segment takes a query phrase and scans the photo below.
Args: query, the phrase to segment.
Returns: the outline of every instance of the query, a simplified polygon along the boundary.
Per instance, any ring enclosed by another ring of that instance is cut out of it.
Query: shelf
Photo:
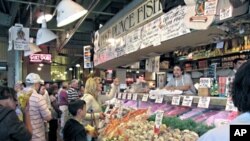
[[[200,71],[208,70],[210,68],[203,68],[201,69],[195,69],[184,71],[187,72]],[[229,69],[231,67],[216,67],[216,69]]]
[[[182,103],[183,97],[186,96],[193,96],[193,100],[192,104],[198,104],[199,100],[199,98],[202,96],[190,95],[164,95],[164,98],[163,103],[167,103],[171,104],[172,101],[172,97],[175,96],[181,96],[181,100],[180,103]],[[210,97],[210,104],[208,105],[213,106],[226,106],[227,98],[225,97]],[[142,98],[144,94],[148,94],[146,93],[137,93],[138,95],[137,94],[137,99],[138,101],[142,101]],[[148,101],[154,101],[154,99],[150,99],[150,97]]]
[[[234,52],[230,53],[226,53],[222,55],[216,56],[207,57],[196,59],[191,59],[179,60],[177,60],[181,62],[188,61],[199,61],[209,59],[216,59],[217,58],[230,56],[235,55],[240,55],[242,53],[250,53],[250,50],[244,50],[242,51]],[[179,58],[181,58],[180,56]]]

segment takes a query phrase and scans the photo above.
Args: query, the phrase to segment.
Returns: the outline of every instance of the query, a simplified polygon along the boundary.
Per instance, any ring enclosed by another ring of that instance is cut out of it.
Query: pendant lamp
[[[82,6],[71,0],[63,0],[58,4],[57,9],[57,27],[61,27],[71,23],[75,21],[83,16],[87,13],[87,10],[82,7]]]
[[[43,20],[45,19],[46,22],[50,21],[53,17],[53,15],[49,13],[41,12],[38,17],[36,22],[39,24],[42,24]]]
[[[43,19],[42,26],[38,31],[36,39],[36,45],[40,45],[48,42],[57,38],[57,37],[51,30],[47,29],[46,21],[44,20]]]

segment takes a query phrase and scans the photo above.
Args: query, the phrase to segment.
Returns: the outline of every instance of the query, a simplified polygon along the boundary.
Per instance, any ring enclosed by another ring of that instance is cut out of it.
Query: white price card
[[[132,93],[128,93],[127,95],[127,99],[130,100],[132,99]]]
[[[117,99],[115,102],[115,107],[117,108],[121,106],[122,105],[122,101]]]
[[[228,7],[230,8],[224,8],[220,9],[220,20],[222,20],[232,17],[232,11],[233,13],[232,6]]]
[[[136,101],[138,96],[138,95],[139,94],[135,93],[134,92],[132,100]]]
[[[180,105],[180,102],[181,96],[173,96],[172,99],[172,103],[170,104],[175,105]]]
[[[199,98],[198,107],[201,108],[208,108],[210,103],[210,97],[201,97]]]
[[[158,95],[156,98],[155,103],[162,103],[164,98],[164,96],[162,95]]]
[[[147,102],[149,97],[149,95],[147,94],[143,94],[142,100],[143,102]]]
[[[186,106],[191,107],[193,99],[193,96],[184,96],[182,103],[182,106]]]
[[[123,93],[122,95],[122,99],[124,99],[125,100],[127,96],[127,93]]]
[[[118,99],[121,99],[122,97],[122,93],[118,93]]]
[[[155,123],[156,128],[159,128],[161,126],[163,117],[164,115],[164,111],[159,110],[159,111],[156,112]]]
[[[225,110],[228,111],[238,111],[237,107],[235,107],[231,98],[227,98],[226,106]]]

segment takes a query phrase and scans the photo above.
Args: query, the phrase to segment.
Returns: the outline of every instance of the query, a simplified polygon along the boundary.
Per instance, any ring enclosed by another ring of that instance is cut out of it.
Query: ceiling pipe
[[[17,0],[8,0],[6,1],[19,3],[33,5],[40,6],[44,6],[42,3],[31,2],[27,1]],[[115,14],[107,12],[96,11],[92,11],[91,13],[96,14],[98,14],[110,16],[114,16]],[[56,5],[52,5],[46,4],[45,3],[45,7],[52,8],[56,8]]]
[[[93,10],[97,5],[100,1],[101,0],[97,0],[93,5],[91,3],[92,7],[91,5],[90,9],[87,9],[88,11],[75,25],[73,29],[72,29],[67,37],[68,38],[63,39],[65,40],[61,42],[57,48],[58,50],[58,52],[60,52],[68,42],[77,30],[87,17]]]

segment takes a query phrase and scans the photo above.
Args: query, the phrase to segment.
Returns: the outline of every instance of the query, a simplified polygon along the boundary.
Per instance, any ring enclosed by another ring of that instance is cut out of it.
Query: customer
[[[72,118],[67,121],[63,130],[63,135],[64,141],[87,141],[87,135],[83,124],[82,123],[86,114],[86,105],[85,101],[81,100],[75,100],[77,101],[70,102],[69,105],[69,112],[72,114],[73,118]]]
[[[67,91],[68,98],[68,102],[70,102],[76,100],[80,98],[79,95],[80,95],[78,90],[79,86],[78,82],[80,82],[76,79],[73,79],[71,82],[70,87]]]
[[[57,88],[52,86],[53,87],[50,87],[48,91],[49,95],[49,99],[50,99],[52,119],[49,122],[49,126],[48,141],[57,141],[57,136],[58,122],[58,118],[60,118],[62,112],[59,109],[58,103],[56,98],[55,96],[57,93]]]
[[[179,65],[175,65],[173,70],[173,74],[174,76],[168,83],[166,87],[167,90],[179,90],[183,91],[184,94],[195,94],[196,92],[194,87],[193,84],[191,77],[188,75],[182,73],[184,73],[184,69]]]
[[[238,108],[238,110],[241,114],[233,120],[230,124],[250,124],[250,112],[249,114],[250,108],[250,80],[249,82],[250,74],[250,61],[248,61],[242,65],[237,71],[235,77],[235,81],[234,79],[232,90],[232,94],[231,94],[234,105]],[[212,129],[202,136],[200,137],[199,141],[229,141],[230,134],[229,130],[230,126],[229,125],[225,125],[220,127]]]
[[[18,141],[30,141],[31,137],[31,133],[28,130],[25,126],[24,123],[19,120],[15,112],[16,104],[16,97],[14,89],[6,87],[0,86],[0,130],[0,141],[9,141],[13,140]]]
[[[67,90],[69,86],[68,87],[68,82],[63,82],[62,84],[62,88],[59,92],[58,101],[59,105],[59,109],[62,111],[61,120],[61,130],[64,126],[66,121],[67,121],[68,117],[68,99]]]
[[[86,115],[86,120],[91,120],[91,116],[90,111],[93,111],[96,119],[96,123],[98,123],[98,119],[104,119],[105,117],[105,116],[102,111],[101,104],[108,100],[112,99],[116,94],[118,91],[119,81],[115,81],[111,86],[111,90],[109,94],[107,95],[100,95],[100,84],[98,84],[96,83],[100,81],[95,81],[97,80],[93,78],[89,78],[86,82],[85,87],[85,92],[82,98],[86,103],[87,114]]]
[[[26,80],[27,87],[23,90],[26,91],[32,91],[32,93],[29,99],[29,106],[30,106],[29,110],[30,116],[30,120],[32,127],[32,133],[33,131],[32,137],[32,141],[46,141],[45,136],[45,132],[44,119],[45,121],[49,121],[52,119],[50,110],[49,109],[45,99],[44,99],[42,95],[41,95],[36,92],[39,90],[40,85],[43,81],[38,74],[32,73],[31,73],[27,75]]]

